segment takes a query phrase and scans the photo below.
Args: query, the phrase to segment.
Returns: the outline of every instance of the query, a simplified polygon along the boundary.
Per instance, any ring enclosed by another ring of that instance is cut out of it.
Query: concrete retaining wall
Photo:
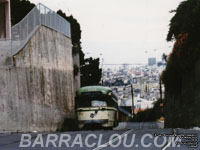
[[[79,72],[78,73],[74,78],[74,90],[75,94],[74,92],[75,95],[77,90],[78,89],[81,87],[80,78],[80,59],[79,54],[77,54],[73,56],[73,64],[77,66],[79,68]]]
[[[0,40],[0,68],[3,66],[11,65],[11,41],[9,40]]]
[[[42,25],[31,38],[22,50],[13,56],[14,67],[4,69],[0,69],[0,131],[55,131],[62,123],[65,118],[74,118],[74,103],[73,70],[72,49],[71,40],[63,35],[53,30],[43,26]]]

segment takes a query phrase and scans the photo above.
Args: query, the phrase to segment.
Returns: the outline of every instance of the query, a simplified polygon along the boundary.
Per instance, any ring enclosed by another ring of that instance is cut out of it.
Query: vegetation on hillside
[[[33,7],[34,9],[35,4],[34,4],[27,0],[10,0],[11,10],[11,21],[12,25],[14,25],[23,19],[24,17],[25,16],[30,12]]]
[[[163,73],[162,79],[166,87],[167,92],[169,92],[173,94],[180,94],[181,92],[181,86],[182,76],[187,72],[191,71],[194,67],[196,62],[199,58],[200,54],[200,20],[200,0],[186,0],[188,1],[184,1],[178,6],[179,7],[175,10],[171,12],[175,12],[175,16],[171,19],[169,27],[169,31],[167,37],[167,41],[175,41],[175,43],[172,51],[168,59],[166,70]]]
[[[162,107],[160,107],[161,102],[162,104],[162,100],[161,99],[157,100],[154,104],[154,107],[152,108],[147,109],[143,111],[139,111],[134,117],[135,118],[131,119],[131,121],[136,122],[153,122],[159,120],[162,116],[163,118],[163,112]]]
[[[198,61],[200,60],[200,18],[200,0],[188,0],[181,2],[177,9],[170,12],[175,13],[174,17],[170,20],[169,31],[167,37],[167,41],[175,41],[173,49],[171,53],[167,59],[167,66],[162,75],[162,80],[165,85],[165,99],[164,103],[165,123],[165,127],[190,127],[200,125],[199,110],[199,101],[197,93],[199,92],[197,81],[198,75],[195,69]]]

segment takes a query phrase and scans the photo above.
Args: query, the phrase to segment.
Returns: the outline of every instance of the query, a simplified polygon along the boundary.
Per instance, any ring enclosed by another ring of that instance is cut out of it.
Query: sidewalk
[[[118,124],[120,125],[114,129],[117,130],[133,129],[137,130],[148,129],[163,129],[164,127],[164,122],[123,122]]]

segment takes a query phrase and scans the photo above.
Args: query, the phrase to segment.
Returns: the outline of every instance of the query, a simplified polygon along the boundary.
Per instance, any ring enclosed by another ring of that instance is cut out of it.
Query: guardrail
[[[40,25],[44,25],[56,31],[61,33],[70,38],[71,37],[70,28],[70,23],[50,9],[43,5],[43,4],[40,3],[34,7],[22,20],[11,28],[11,48],[12,54],[14,54],[18,52],[19,50],[23,48],[32,35],[33,35]]]

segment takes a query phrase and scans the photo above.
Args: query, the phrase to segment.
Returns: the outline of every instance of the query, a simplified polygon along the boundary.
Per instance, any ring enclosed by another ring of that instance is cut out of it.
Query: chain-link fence
[[[21,49],[22,49],[30,38],[40,25],[44,25],[55,30],[68,37],[71,37],[70,29],[70,25],[68,21],[67,21],[63,18],[57,14],[53,11],[42,4],[39,4],[33,8],[27,15],[26,17],[22,19],[19,23],[13,26],[11,30],[11,36],[12,40],[11,46],[12,54],[18,53],[17,52]]]

